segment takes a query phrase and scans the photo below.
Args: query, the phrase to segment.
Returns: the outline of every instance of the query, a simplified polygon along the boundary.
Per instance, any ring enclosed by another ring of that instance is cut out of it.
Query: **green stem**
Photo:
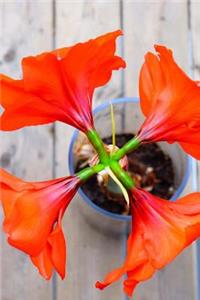
[[[94,129],[87,131],[86,134],[89,140],[97,152],[98,153],[100,162],[106,165],[107,165],[109,161],[109,157],[106,151],[102,140],[99,135],[96,131],[97,130]]]
[[[112,151],[111,153],[115,152],[116,140],[116,129],[115,118],[113,105],[114,104],[110,103],[110,110],[111,116],[112,132],[112,145],[113,149],[112,147]]]
[[[132,189],[135,185],[134,181],[133,180],[128,174],[127,172],[122,169],[118,162],[112,160],[112,162],[111,160],[109,166],[113,172],[116,176],[128,190]]]
[[[82,181],[85,181],[95,174],[105,169],[105,167],[109,167],[116,176],[118,180],[120,180],[124,187],[129,190],[133,188],[135,184],[134,183],[133,179],[128,175],[128,173],[123,170],[118,162],[121,158],[129,152],[135,149],[140,145],[140,141],[136,137],[132,139],[128,142],[120,149],[116,152],[112,154],[109,156],[104,147],[103,141],[101,139],[99,135],[94,128],[93,130],[89,130],[86,134],[89,140],[97,152],[99,156],[100,164],[99,164],[95,166],[86,168],[82,170],[76,174]]]
[[[88,167],[75,174],[77,176],[82,180],[80,181],[86,181],[92,176],[97,173],[98,173],[104,169],[106,167],[102,164],[97,164],[99,165],[96,165],[92,167]]]
[[[141,143],[137,138],[136,136],[135,138],[133,138],[129,141],[121,148],[113,154],[111,154],[111,159],[114,160],[118,161],[128,153],[134,150],[139,147],[140,143]]]
[[[124,195],[124,199],[125,199],[128,205],[129,205],[129,197],[128,193],[126,189],[120,181],[109,167],[106,168],[106,169],[108,173],[114,182],[118,185],[121,190],[123,195]]]
[[[133,180],[128,174],[128,173],[124,171],[121,167],[118,162],[114,161],[110,161],[109,167],[116,176],[119,181],[124,185],[124,187],[128,189],[132,189],[134,186],[135,185]],[[92,167],[88,167],[82,170],[75,174],[77,176],[84,182],[88,180],[91,176],[100,172],[105,169],[105,166],[103,164],[99,164]]]

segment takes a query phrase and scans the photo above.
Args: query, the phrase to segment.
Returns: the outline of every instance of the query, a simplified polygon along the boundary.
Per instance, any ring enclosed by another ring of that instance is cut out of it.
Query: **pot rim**
[[[96,211],[99,213],[118,221],[131,221],[131,216],[127,216],[114,213],[108,211],[100,207],[91,201],[89,197],[84,193],[81,187],[80,187],[78,191],[78,192],[85,202]],[[185,153],[186,159],[187,160],[186,165],[186,170],[181,183],[173,195],[170,199],[170,201],[175,201],[180,195],[184,189],[188,181],[190,174],[192,159],[189,155]],[[94,115],[100,111],[101,111],[106,108],[110,105],[110,103],[114,104],[125,103],[137,103],[139,102],[139,98],[135,97],[132,98],[128,97],[120,97],[122,98],[118,98],[107,101],[100,105],[96,107],[93,111]],[[74,164],[73,147],[79,133],[79,129],[75,129],[71,138],[70,144],[69,145],[68,160],[70,175],[74,175]]]

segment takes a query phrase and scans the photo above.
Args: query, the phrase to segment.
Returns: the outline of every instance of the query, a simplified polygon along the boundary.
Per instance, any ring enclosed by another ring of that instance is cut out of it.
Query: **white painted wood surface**
[[[50,0],[49,4],[39,1],[30,2],[24,1],[0,1],[0,56],[0,70],[8,75],[15,77],[20,76],[21,71],[20,66],[20,61],[23,56],[37,53],[46,49],[51,49],[52,45],[52,10]],[[52,153],[53,145],[52,141],[51,126],[45,126],[43,127],[35,127],[9,133],[1,133],[1,166],[17,175],[18,176],[28,180],[40,180],[52,178],[53,158]],[[28,299],[32,300],[43,299],[51,299],[51,285],[40,278],[37,272],[26,255],[7,245],[6,239],[1,230],[0,235],[2,241],[1,246],[1,300],[11,300],[16,299],[23,300]]]
[[[12,76],[20,76],[20,60],[23,56],[58,47],[72,44],[121,27],[125,32],[124,42],[118,43],[119,51],[123,52],[128,65],[126,71],[114,75],[110,83],[105,87],[97,91],[95,95],[95,104],[120,96],[134,96],[138,94],[137,86],[139,69],[143,61],[144,54],[156,43],[163,43],[172,48],[178,62],[187,72],[189,67],[188,26],[190,16],[194,54],[195,78],[200,80],[200,1],[192,1],[189,15],[189,7],[186,0],[172,1],[145,1],[117,0],[107,1],[93,0],[63,1],[59,0],[15,1],[0,0],[0,71]],[[48,300],[61,300],[65,299],[86,300],[108,300],[124,299],[120,284],[116,284],[102,292],[95,289],[94,284],[97,279],[102,279],[107,272],[122,262],[122,236],[112,238],[94,229],[86,222],[81,214],[81,199],[77,195],[65,215],[64,224],[68,247],[68,277],[63,281],[57,278],[54,282],[45,282],[37,273],[26,256],[8,246],[2,233],[0,233],[1,242],[0,247],[0,300]],[[52,132],[53,125],[29,128],[11,133],[1,133],[1,151],[0,158],[1,166],[28,180],[39,180],[66,175],[68,171],[67,158],[67,151],[72,132],[72,128],[56,123],[54,135]],[[191,248],[189,248],[169,266],[157,274],[153,279],[137,288],[134,300],[195,300],[194,295],[194,268]],[[190,184],[186,191],[192,190]]]

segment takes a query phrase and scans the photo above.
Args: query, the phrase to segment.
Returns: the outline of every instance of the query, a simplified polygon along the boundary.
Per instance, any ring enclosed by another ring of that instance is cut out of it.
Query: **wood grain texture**
[[[96,280],[101,280],[110,270],[122,263],[122,239],[120,235],[116,237],[108,236],[105,232],[101,232],[95,229],[83,216],[82,211],[86,205],[78,195],[72,202],[65,215],[64,225],[65,229],[65,233],[68,243],[68,261],[67,265],[68,275],[67,279],[62,282],[58,279],[57,282],[57,300],[68,299],[77,299],[81,300],[90,299],[100,300],[107,299],[122,299],[123,296],[121,286],[118,284],[104,291],[100,291],[95,288],[95,284]],[[56,1],[56,46],[68,45],[89,39],[105,33],[109,31],[114,31],[120,27],[120,12],[119,1],[76,1],[72,4],[71,2]],[[60,176],[66,174],[67,170],[67,151],[72,129],[57,123],[56,128],[56,176]],[[114,74],[113,78],[107,86],[99,89],[95,94],[94,104],[120,96],[120,78],[121,74]],[[88,214],[88,220],[93,214],[92,210]]]
[[[138,78],[140,69],[147,51],[153,51],[154,44],[163,44],[173,49],[175,57],[178,63],[186,70],[188,69],[188,50],[187,43],[188,45],[187,0],[175,1],[150,1],[146,0],[140,1],[123,0],[123,7],[124,39],[124,53],[127,64],[127,68],[125,74],[125,92],[127,96],[134,96],[138,95]]]
[[[188,10],[187,1],[135,1],[123,0],[123,20],[125,37],[124,44],[124,55],[128,66],[125,72],[125,96],[131,96],[138,95],[138,78],[140,68],[144,60],[144,56],[147,51],[153,51],[153,44],[163,44],[173,49],[176,60],[186,71],[189,71],[188,54]],[[171,300],[178,299],[187,300],[189,299],[194,300],[194,283],[192,248],[190,247],[179,256],[175,261],[158,273],[150,280],[138,287],[135,294],[135,299],[146,300],[160,300],[164,299]],[[191,192],[191,181],[185,189],[185,193]]]
[[[51,49],[53,44],[59,47],[76,43],[116,29],[122,25],[125,35],[118,43],[119,52],[123,52],[128,66],[125,72],[116,72],[108,85],[95,91],[94,106],[108,99],[123,96],[138,96],[138,74],[145,53],[152,48],[154,43],[163,43],[174,50],[175,58],[184,69],[188,72],[188,8],[186,0],[170,1],[101,0],[63,0],[12,1],[0,0],[0,71],[14,77],[20,75],[20,60],[23,56]],[[45,282],[30,263],[28,257],[7,245],[4,234],[0,233],[0,300],[41,300],[69,300],[73,299],[78,300],[112,300],[125,299],[120,284],[116,284],[102,292],[95,289],[94,284],[96,280],[102,279],[107,272],[120,265],[122,261],[122,236],[112,236],[96,229],[89,221],[84,218],[83,211],[86,205],[78,195],[72,203],[66,213],[64,220],[64,229],[68,244],[67,278],[63,281],[57,278],[54,284],[54,293],[50,282]],[[40,180],[63,176],[68,173],[68,163],[67,158],[69,142],[74,129],[63,124],[55,124],[55,142],[52,133],[52,125],[28,128],[19,131],[0,134],[0,163],[2,167],[27,180]],[[194,279],[192,251],[189,247],[170,265],[158,273],[153,279],[146,282],[137,288],[134,300],[194,300]],[[200,80],[200,41],[199,37],[200,19],[200,1],[191,1],[191,28],[194,53],[194,75],[196,79]],[[185,192],[191,192],[191,183],[189,183]],[[89,209],[87,217],[94,213]],[[55,145],[55,158],[52,154]]]
[[[21,73],[20,62],[22,57],[28,55],[35,54],[41,51],[51,49],[52,45],[52,12],[51,1],[46,2],[38,1],[1,1],[0,4],[0,53],[0,66],[1,72],[13,77],[19,78]],[[48,179],[52,178],[52,170],[53,166],[52,153],[52,133],[51,126],[39,126],[11,132],[4,132],[0,134],[1,145],[0,162],[2,167],[9,171],[26,180],[30,180],[34,181]],[[1,295],[0,300],[23,300],[28,299],[32,300],[51,299],[51,282],[47,282],[43,280],[27,256],[8,245],[5,237],[1,230],[0,239],[1,237]]]

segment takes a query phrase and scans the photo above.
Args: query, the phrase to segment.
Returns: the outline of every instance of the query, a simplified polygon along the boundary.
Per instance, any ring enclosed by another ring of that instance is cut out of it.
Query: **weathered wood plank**
[[[198,0],[196,1],[192,0],[190,6],[190,12],[191,28],[193,52],[194,75],[194,79],[199,80],[200,80],[200,1]]]
[[[140,68],[144,60],[144,54],[148,51],[153,49],[153,44],[163,44],[174,50],[174,54],[179,64],[187,71],[189,67],[188,58],[188,20],[187,1],[147,1],[135,1],[123,0],[123,18],[125,38],[124,45],[124,54],[128,66],[125,75],[125,95],[130,96],[138,95],[138,77]],[[151,299],[158,300],[166,299],[168,300],[181,299],[183,300],[194,299],[193,278],[193,266],[192,251],[191,247],[185,251],[170,265],[161,271],[152,279],[142,285],[136,290],[135,297],[137,299],[147,300]],[[191,183],[186,188],[185,192],[191,192]]]
[[[0,1],[0,72],[5,73],[10,76],[15,77],[19,77],[21,72],[20,67],[20,61],[23,56],[38,53],[38,52],[51,49],[52,45],[52,1]],[[9,171],[26,180],[32,180],[34,181],[48,179],[52,178],[52,172],[53,164],[52,155],[53,143],[51,130],[51,126],[27,128],[26,129],[13,132],[5,132],[0,134],[1,146],[0,162],[2,167]],[[1,229],[1,251],[0,256],[1,264],[0,268],[1,274],[1,300],[23,300],[28,299],[32,300],[51,299],[51,282],[45,282],[38,273],[31,263],[27,256],[15,249],[7,245],[6,239]]]
[[[140,1],[134,1],[124,0],[123,10],[124,10],[123,16],[124,30],[124,50],[125,58],[127,62],[127,66],[125,74],[125,91],[127,96],[134,96],[138,95],[138,79],[139,71],[144,60],[144,56],[147,51],[153,51],[153,44],[163,44],[172,49],[179,64],[187,71],[189,66],[188,62],[187,33],[187,1],[183,0],[179,1],[154,1],[154,2],[146,0]]]
[[[92,227],[84,218],[81,213],[81,205],[82,201],[78,195],[73,201],[66,213],[64,225],[65,229],[65,233],[68,241],[68,262],[67,266],[68,272],[68,278],[62,282],[57,279],[57,292],[58,300],[66,298],[83,300],[88,299],[93,299],[97,300],[104,299],[122,299],[122,293],[121,287],[117,285],[104,291],[96,290],[94,284],[97,279],[103,279],[104,275],[122,262],[122,241],[121,236],[115,237],[108,236]],[[82,1],[68,2],[56,1],[57,5],[56,9],[57,13],[56,17],[57,21],[56,33],[57,39],[57,46],[68,45],[111,31],[118,29],[120,25],[119,1]],[[72,129],[58,124],[56,131],[56,172],[57,176],[65,175],[67,171],[67,151]],[[104,88],[99,89],[96,94],[95,99],[95,103],[101,102],[111,98],[118,97],[120,93],[120,74],[115,74],[110,83]],[[89,214],[93,214],[92,210]]]
[[[129,67],[126,72],[125,89],[126,95],[133,96],[137,94],[137,79],[139,68],[143,60],[144,53],[151,48],[154,43],[165,43],[175,50],[175,55],[179,63],[187,70],[187,10],[186,1],[155,2],[145,1],[123,1],[124,7],[125,55]],[[68,242],[68,271],[69,275],[66,281],[58,282],[58,300],[63,298],[86,299],[121,299],[122,294],[117,285],[104,292],[95,291],[94,285],[95,279],[101,279],[106,272],[119,265],[122,253],[121,239],[111,238],[97,231],[84,221],[78,208],[78,196],[65,215],[65,229]],[[52,45],[52,26],[51,1],[40,1],[32,2],[24,1],[16,2],[1,1],[0,18],[1,22],[0,39],[0,70],[12,76],[19,74],[19,60],[22,56],[50,49]],[[18,132],[1,134],[1,165],[17,175],[30,180],[52,178],[52,145],[51,126],[35,128],[29,128]],[[57,46],[74,43],[119,27],[119,1],[56,1],[57,14]],[[0,299],[5,300],[22,299],[51,299],[50,284],[46,284],[33,269],[27,258],[6,245],[5,237],[1,236],[0,247],[0,276],[1,288]],[[136,293],[136,299],[149,300],[194,299],[192,289],[191,252],[188,248],[176,261],[150,281],[141,286]],[[67,170],[67,148],[72,131],[70,127],[59,124],[56,129],[56,176],[66,175]],[[195,78],[199,80],[198,65],[200,61],[199,53],[199,2],[192,2],[193,40],[195,52]],[[96,93],[96,104],[106,99],[120,96],[121,89],[120,75],[115,75],[110,84]]]

